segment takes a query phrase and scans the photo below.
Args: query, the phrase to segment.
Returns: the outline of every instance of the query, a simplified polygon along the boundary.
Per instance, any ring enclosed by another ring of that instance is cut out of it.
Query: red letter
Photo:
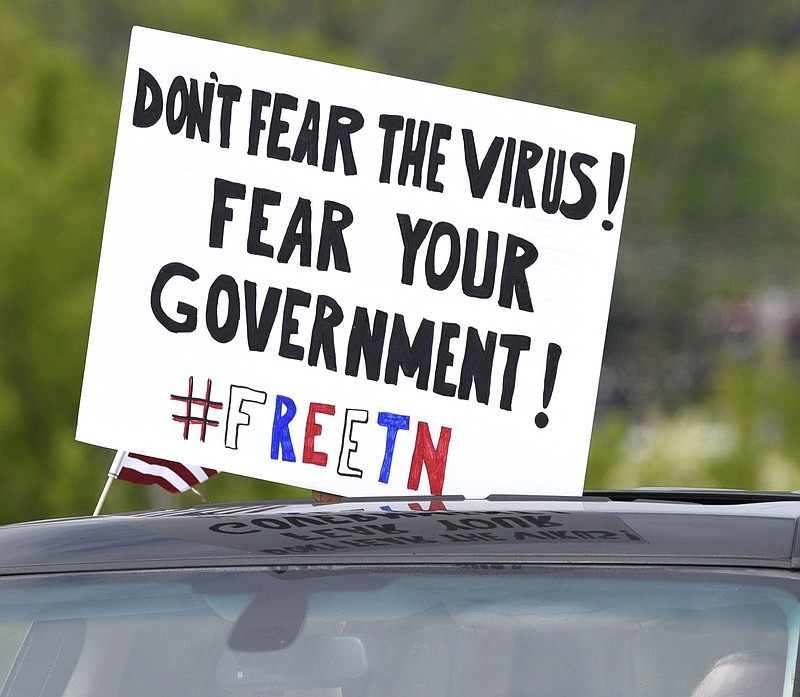
[[[418,489],[423,462],[426,466],[431,495],[442,495],[446,464],[451,433],[451,427],[441,427],[438,444],[435,448],[431,439],[429,427],[426,422],[419,422],[416,437],[415,445],[411,463],[407,487],[416,491]]]
[[[409,503],[409,509],[417,511],[435,511],[448,510],[444,501],[434,501],[436,500],[428,502],[428,508],[424,510],[420,503]]]
[[[309,408],[304,438],[303,461],[305,463],[323,466],[327,465],[327,454],[323,452],[318,452],[314,450],[314,438],[322,433],[322,428],[316,421],[315,417],[317,413],[321,413],[331,415],[335,414],[335,406],[333,405],[311,402]]]

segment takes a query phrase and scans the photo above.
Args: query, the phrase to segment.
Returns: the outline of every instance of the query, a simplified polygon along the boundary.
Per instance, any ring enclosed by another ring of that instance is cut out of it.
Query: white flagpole
[[[93,517],[98,516],[112,485],[113,482],[116,478],[121,466],[121,462],[124,455],[124,451],[117,451],[117,452],[111,465],[105,485],[93,513]]]

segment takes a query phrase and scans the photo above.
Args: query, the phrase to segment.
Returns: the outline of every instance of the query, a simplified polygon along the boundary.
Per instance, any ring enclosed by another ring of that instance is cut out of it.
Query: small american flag
[[[172,493],[182,493],[207,480],[217,474],[216,470],[181,463],[154,457],[123,451],[119,451],[113,461],[109,473],[109,477],[140,484],[155,484]]]

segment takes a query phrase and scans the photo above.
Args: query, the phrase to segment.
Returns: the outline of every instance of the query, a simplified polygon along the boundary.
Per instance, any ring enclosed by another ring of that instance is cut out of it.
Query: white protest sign
[[[583,486],[634,134],[632,124],[136,27],[131,40],[77,430],[81,441],[346,495],[458,494],[580,494]]]

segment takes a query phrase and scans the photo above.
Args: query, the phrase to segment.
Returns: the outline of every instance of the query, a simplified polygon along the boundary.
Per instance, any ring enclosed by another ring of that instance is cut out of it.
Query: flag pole
[[[96,506],[92,515],[93,517],[98,516],[112,485],[113,481],[117,478],[117,474],[119,470],[120,464],[124,454],[124,451],[117,451],[108,473],[106,482]]]
[[[92,515],[93,517],[98,516],[108,494],[115,477],[109,474],[106,482],[102,492]]]

